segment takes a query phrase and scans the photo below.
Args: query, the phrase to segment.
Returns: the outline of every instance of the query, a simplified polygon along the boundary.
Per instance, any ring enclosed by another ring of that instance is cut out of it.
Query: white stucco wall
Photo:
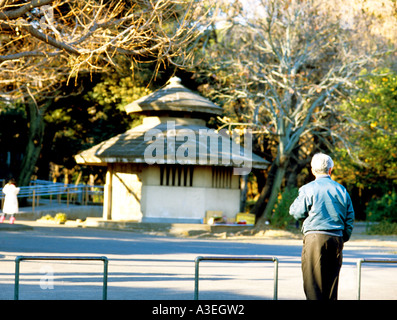
[[[105,192],[104,219],[121,220],[130,220],[146,222],[177,222],[200,223],[205,217],[207,211],[222,211],[227,218],[234,218],[239,211],[240,199],[239,176],[232,176],[227,188],[219,188],[219,182],[217,188],[211,186],[214,182],[213,173],[211,167],[194,167],[193,186],[160,185],[160,168],[156,166],[132,166],[125,164],[117,164],[108,170]],[[106,210],[109,201],[111,207],[109,216]]]
[[[141,199],[142,183],[136,174],[117,172],[113,173],[112,188],[113,189],[112,196],[112,220],[131,220],[140,221],[142,217],[141,207],[140,203]]]
[[[211,210],[218,211],[222,211],[224,216],[230,218],[234,218],[239,211],[240,197],[240,190],[236,189],[202,188],[192,187],[188,188],[184,187],[154,186],[143,186],[141,202],[141,208],[143,213],[142,222],[190,222],[194,223],[201,222],[204,218],[207,211]]]

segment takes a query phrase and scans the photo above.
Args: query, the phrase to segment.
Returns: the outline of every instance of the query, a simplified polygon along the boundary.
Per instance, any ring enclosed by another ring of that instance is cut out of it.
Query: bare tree
[[[117,58],[120,54],[129,56],[131,60],[148,59],[182,65],[190,58],[189,46],[205,28],[203,20],[211,6],[211,1],[183,0],[132,0],[128,1],[112,0],[0,0],[0,88],[3,93],[12,96],[22,92],[27,93],[26,86],[29,86],[33,94],[55,85],[59,80],[59,76],[74,77],[81,71],[90,72],[102,71],[107,67],[117,67]]]
[[[167,64],[184,65],[191,57],[191,51],[195,43],[203,34],[208,11],[214,8],[214,0],[83,0],[0,0],[0,107],[11,105],[16,99],[25,104],[29,125],[29,136],[19,177],[19,183],[23,185],[28,183],[40,153],[44,129],[43,117],[46,109],[52,100],[60,98],[58,88],[66,81],[75,79],[82,73],[110,72],[116,68],[121,57],[129,59],[133,69],[134,63],[141,60]]]
[[[337,123],[329,123],[330,117],[335,111],[334,104],[339,94],[352,89],[361,69],[370,63],[375,54],[379,53],[378,48],[371,47],[372,54],[368,54],[369,45],[363,41],[367,38],[357,33],[356,24],[360,21],[356,15],[343,17],[341,11],[333,12],[328,1],[314,0],[299,1],[283,0],[262,0],[253,2],[250,8],[244,1],[227,1],[234,10],[233,15],[223,14],[224,22],[216,27],[216,43],[208,48],[208,58],[207,73],[212,75],[219,87],[208,94],[234,107],[230,114],[237,113],[239,125],[250,126],[263,135],[274,144],[273,162],[269,172],[268,178],[254,209],[258,216],[264,212],[259,222],[259,226],[270,217],[293,152],[303,140],[312,144],[314,135],[321,138],[325,135],[332,138],[340,138],[334,129]],[[305,151],[308,155],[313,148],[309,146]]]

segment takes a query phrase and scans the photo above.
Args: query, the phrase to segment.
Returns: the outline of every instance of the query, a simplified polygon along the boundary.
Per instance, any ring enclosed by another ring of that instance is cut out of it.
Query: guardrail
[[[194,296],[194,300],[199,300],[199,265],[200,261],[267,261],[274,262],[274,283],[273,296],[273,300],[278,300],[278,259],[275,257],[252,256],[248,257],[240,256],[228,256],[224,257],[220,256],[198,256],[195,260],[195,283]]]
[[[357,300],[360,300],[361,296],[361,267],[363,263],[397,263],[397,259],[364,259],[364,258],[357,261]]]
[[[103,288],[102,299],[107,301],[107,290],[108,268],[108,261],[107,257],[101,256],[102,257],[79,256],[18,256],[15,260],[15,273],[14,296],[14,300],[19,300],[19,286],[20,264],[21,261],[32,260],[61,260],[86,260],[90,261],[95,260],[103,261],[104,265],[103,280]]]
[[[195,268],[194,291],[194,300],[199,300],[199,263],[202,261],[253,261],[274,262],[274,272],[273,276],[274,280],[273,296],[273,300],[278,300],[278,266],[279,260],[275,257],[253,256],[199,256],[195,258]],[[86,260],[90,261],[95,260],[103,261],[104,265],[103,278],[103,286],[102,299],[107,300],[108,265],[108,258],[103,256],[98,257],[82,256],[18,256],[15,260],[15,275],[14,296],[14,300],[19,300],[19,288],[20,266],[20,261],[33,260]],[[375,263],[384,264],[397,263],[397,259],[366,259],[362,258],[357,261],[357,299],[360,300],[361,294],[361,267],[363,263]]]
[[[78,184],[78,185],[60,183],[41,180],[33,180],[30,186],[21,186],[18,194],[18,198],[29,198],[32,202],[32,211],[39,205],[40,199],[42,197],[48,197],[52,203],[53,197],[55,197],[59,204],[63,201],[68,205],[71,203],[79,203],[85,205],[89,203],[103,203],[104,186],[96,185],[95,186],[91,185]],[[0,200],[3,201],[5,196],[2,192],[2,188],[0,188]]]

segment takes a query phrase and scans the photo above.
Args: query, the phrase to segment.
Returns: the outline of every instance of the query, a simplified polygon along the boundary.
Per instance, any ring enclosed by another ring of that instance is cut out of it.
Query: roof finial
[[[181,79],[179,77],[173,76],[175,77],[171,77],[168,82],[168,85],[171,86],[180,86],[181,84]]]

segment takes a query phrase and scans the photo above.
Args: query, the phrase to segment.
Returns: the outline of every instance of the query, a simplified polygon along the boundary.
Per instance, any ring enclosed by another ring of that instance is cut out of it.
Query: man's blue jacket
[[[303,233],[311,231],[332,231],[341,230],[343,233],[343,239],[345,242],[349,240],[353,229],[354,217],[354,211],[351,199],[345,187],[334,181],[328,175],[318,177],[313,181],[301,187],[298,196],[290,207],[289,213],[297,220],[305,218],[302,229]]]

